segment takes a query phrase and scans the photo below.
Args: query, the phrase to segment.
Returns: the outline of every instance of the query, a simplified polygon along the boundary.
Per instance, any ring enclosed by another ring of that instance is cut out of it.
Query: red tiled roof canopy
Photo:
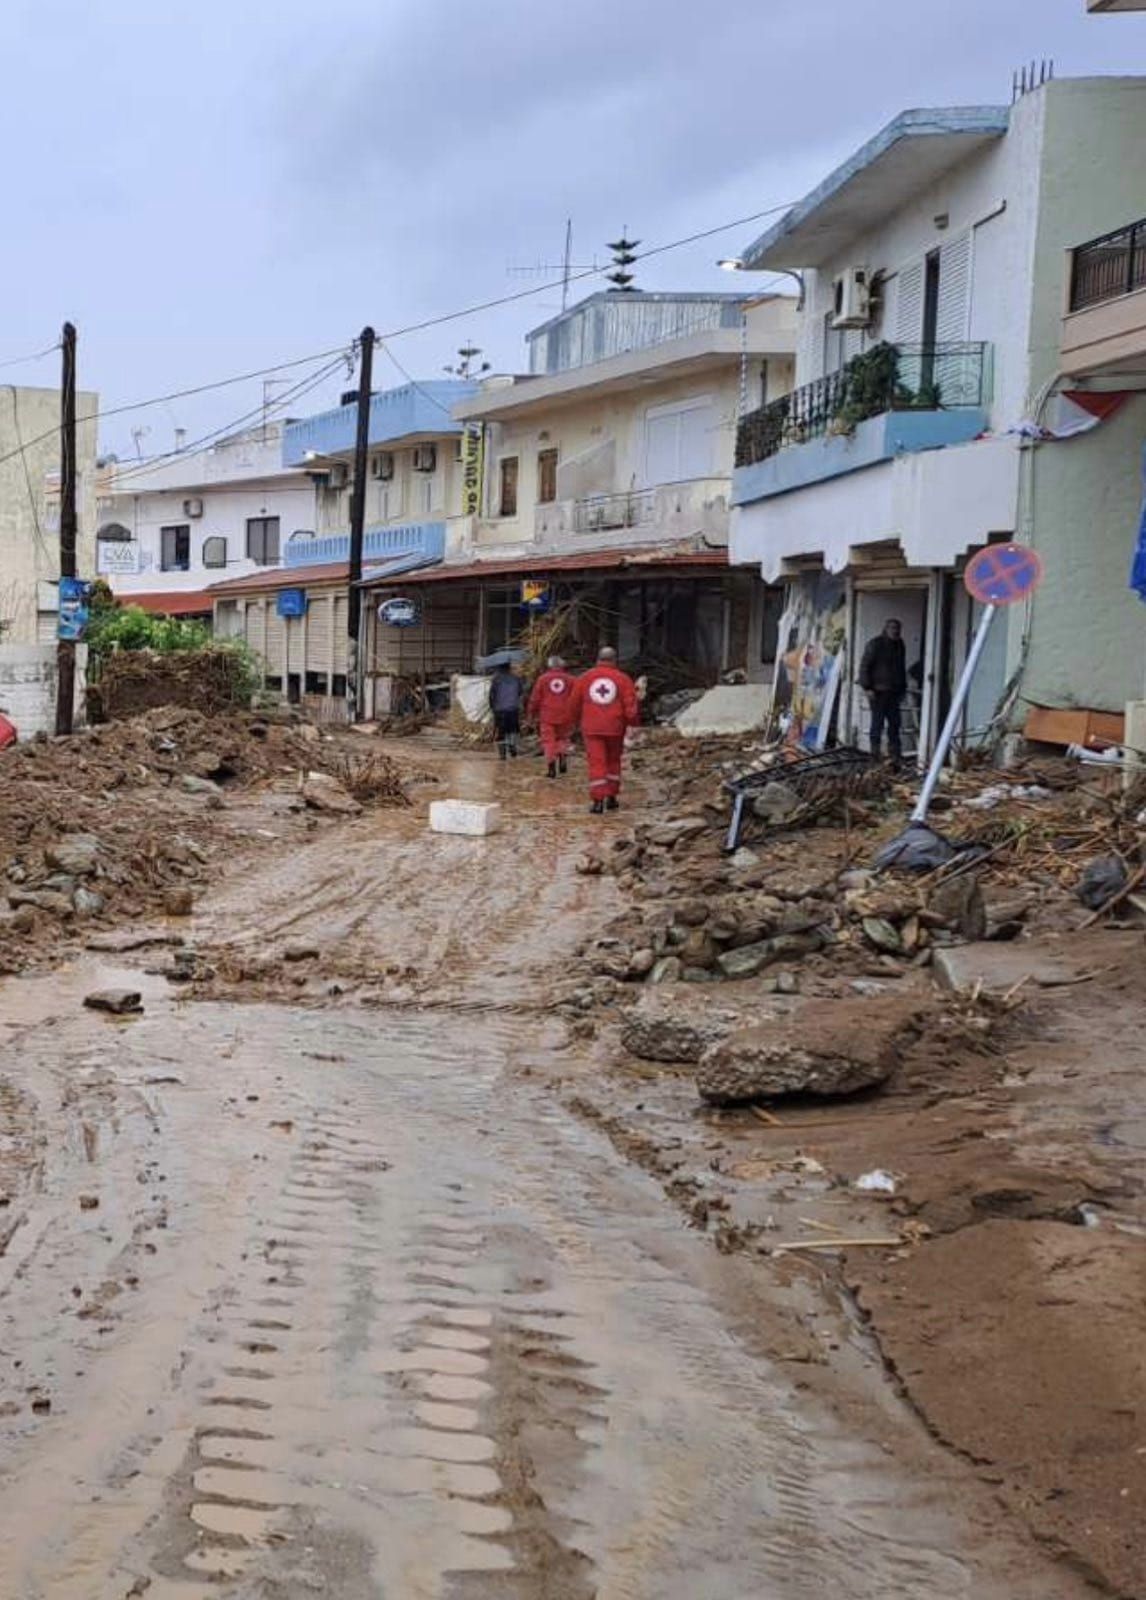
[[[166,616],[209,615],[212,610],[212,597],[205,591],[161,591],[129,594],[118,594],[114,597],[121,605],[137,607],[153,614]]]

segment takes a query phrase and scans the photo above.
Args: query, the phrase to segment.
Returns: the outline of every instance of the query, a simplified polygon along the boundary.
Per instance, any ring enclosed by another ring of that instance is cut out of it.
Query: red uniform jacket
[[[555,727],[571,727],[575,720],[574,696],[577,680],[573,674],[564,669],[551,669],[541,674],[534,684],[528,703],[527,715],[532,720]]]
[[[574,688],[573,701],[583,735],[591,736],[619,737],[639,722],[640,710],[634,682],[627,674],[613,666],[598,664],[578,678]]]

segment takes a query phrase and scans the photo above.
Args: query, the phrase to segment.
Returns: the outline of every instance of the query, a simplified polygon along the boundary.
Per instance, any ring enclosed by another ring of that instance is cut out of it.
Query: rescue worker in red
[[[576,679],[566,668],[564,660],[558,655],[549,657],[547,668],[535,681],[527,706],[527,718],[537,725],[544,755],[547,762],[547,775],[551,780],[566,772],[575,716],[573,697]]]
[[[627,730],[639,723],[639,702],[634,681],[616,665],[616,650],[604,646],[599,652],[597,664],[578,679],[574,688],[573,701],[587,755],[592,814],[618,809],[624,739]]]

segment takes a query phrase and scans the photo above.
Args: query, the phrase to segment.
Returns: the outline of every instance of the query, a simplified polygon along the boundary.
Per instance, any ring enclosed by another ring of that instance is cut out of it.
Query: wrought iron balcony
[[[849,435],[862,422],[898,409],[931,411],[982,406],[986,401],[987,346],[981,342],[936,344],[931,346],[879,344],[855,357],[836,372],[801,387],[742,417],[737,431],[736,467],[747,467],[771,458],[784,448],[829,435]]]
[[[1069,309],[1074,312],[1124,296],[1146,287],[1146,218],[1081,245],[1073,251],[1072,258]]]
[[[585,533],[639,527],[652,523],[655,516],[656,491],[645,490],[591,496],[576,500],[574,507],[574,528],[576,532]]]

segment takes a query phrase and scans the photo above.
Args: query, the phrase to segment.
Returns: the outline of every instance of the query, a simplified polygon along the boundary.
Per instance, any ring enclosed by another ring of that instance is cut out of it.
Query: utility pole
[[[59,542],[60,589],[64,588],[63,580],[76,578],[77,528],[76,495],[77,488],[76,465],[76,328],[66,321],[62,331],[61,443],[61,466]],[[73,729],[75,686],[75,640],[60,637],[57,646],[57,686],[56,731],[58,735],[72,734]],[[58,618],[64,618],[62,591],[59,602]]]
[[[353,484],[350,513],[350,539],[347,618],[347,684],[346,689],[348,720],[353,723],[358,720],[362,702],[361,663],[359,657],[359,640],[361,613],[361,592],[359,585],[362,573],[373,353],[376,334],[371,326],[362,329],[359,348],[360,366],[357,402],[357,424]]]

